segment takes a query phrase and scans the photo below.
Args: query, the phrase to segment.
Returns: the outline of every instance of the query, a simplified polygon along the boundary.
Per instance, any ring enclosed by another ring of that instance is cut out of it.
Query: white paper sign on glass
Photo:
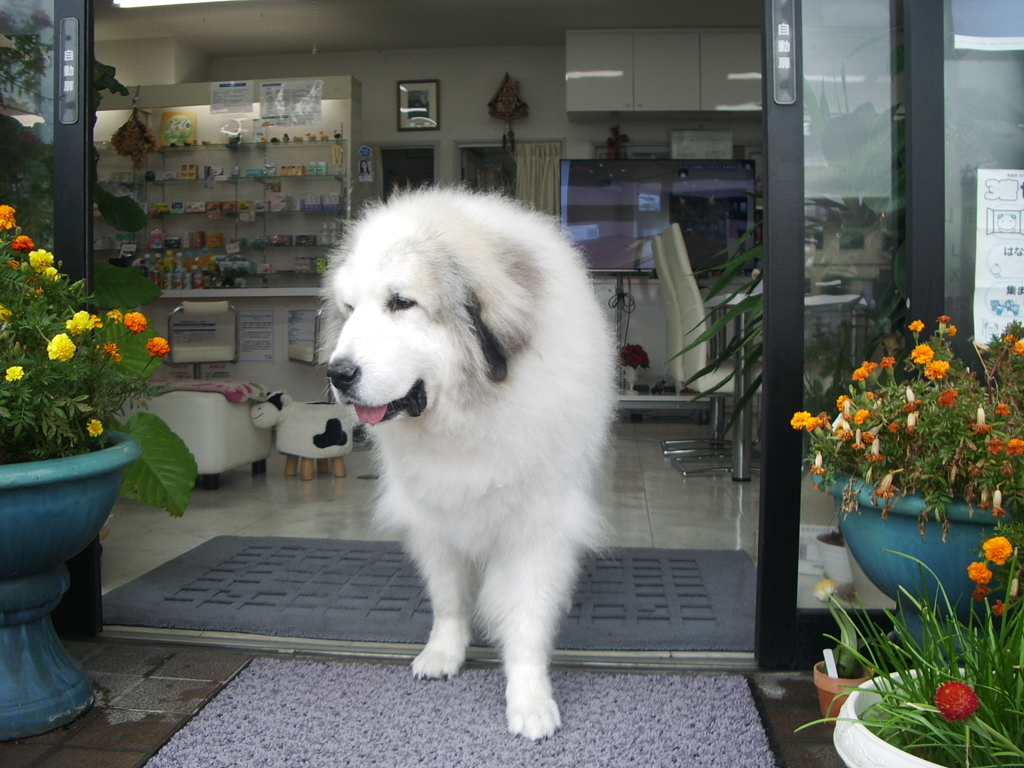
[[[977,212],[974,311],[975,338],[980,342],[988,342],[993,336],[1001,333],[1007,324],[1015,320],[1024,320],[1024,169],[979,169],[977,173]]]

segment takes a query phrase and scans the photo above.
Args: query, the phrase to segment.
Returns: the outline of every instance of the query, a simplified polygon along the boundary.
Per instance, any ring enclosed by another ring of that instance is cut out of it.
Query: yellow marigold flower
[[[939,360],[934,360],[926,365],[925,372],[924,371],[926,377],[933,380],[944,378],[948,372],[951,364],[947,361]]]
[[[7,368],[5,372],[5,379],[9,382],[17,381],[23,378],[24,374],[24,370],[22,366],[15,365]]]
[[[168,343],[163,337],[153,337],[147,341],[146,346],[151,356],[156,357],[163,358],[171,351]]]
[[[100,436],[104,431],[102,423],[96,419],[91,419],[87,425],[87,430],[89,435],[94,438]]]
[[[130,312],[124,315],[123,320],[126,327],[134,334],[142,332],[146,330],[148,325],[145,315],[139,312]]]
[[[911,354],[911,358],[914,363],[924,365],[931,362],[934,358],[934,350],[926,344],[916,345]]]
[[[865,420],[870,417],[871,413],[869,410],[864,409],[860,409],[854,414],[853,418],[854,422],[859,425],[864,423]]]
[[[54,261],[53,254],[43,249],[37,249],[29,253],[29,262],[36,271],[41,273],[49,267],[53,267]]]
[[[956,336],[958,331],[957,327],[953,324],[947,325],[947,337],[952,338]]]
[[[8,205],[0,205],[0,230],[4,230],[14,228],[16,225],[15,214],[16,212],[14,208]]]
[[[53,360],[64,361],[70,360],[75,354],[77,347],[67,334],[61,333],[54,337],[47,346],[48,357]]]
[[[0,304],[0,320],[6,320],[10,318],[13,314],[11,310],[7,308]]]
[[[45,268],[42,272],[42,275],[48,279],[55,281],[60,278],[60,274],[55,267],[50,266]]]
[[[1009,540],[1002,536],[996,536],[989,539],[983,543],[982,547],[986,558],[997,565],[1004,565],[1013,552],[1013,546]]]
[[[1013,350],[1014,354],[1019,355],[1024,355],[1024,341],[1019,340],[1014,343]]]
[[[123,322],[123,315],[121,311],[116,309],[114,309],[107,312],[107,317],[112,323],[119,324]]]
[[[817,419],[805,410],[794,414],[790,423],[793,428],[798,430],[805,429],[809,423],[817,424]]]
[[[976,583],[982,585],[988,584],[993,579],[993,573],[984,563],[976,562],[969,565],[967,569],[969,578]]]
[[[925,329],[924,323],[920,320],[915,320],[908,325],[908,329],[913,332],[918,333]]]
[[[72,318],[66,321],[65,326],[71,334],[77,336],[94,327],[92,317],[87,311],[79,311],[74,314]]]
[[[850,397],[844,394],[845,395],[841,395],[837,398],[836,405],[837,410],[842,411],[845,403],[848,401],[852,401]]]

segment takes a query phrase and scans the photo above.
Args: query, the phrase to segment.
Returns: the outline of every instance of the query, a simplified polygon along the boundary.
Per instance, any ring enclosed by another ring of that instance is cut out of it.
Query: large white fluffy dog
[[[395,528],[424,577],[435,617],[428,642],[411,667],[418,678],[455,676],[464,662],[474,617],[502,652],[507,679],[506,708],[509,731],[535,740],[552,735],[562,724],[547,670],[561,615],[569,608],[581,553],[599,543],[603,522],[593,494],[614,407],[614,345],[580,257],[553,219],[530,211],[504,197],[453,190],[424,190],[402,194],[362,216],[333,258],[324,286],[325,304],[338,314],[331,336],[328,375],[339,400],[353,403],[361,420],[368,424],[380,464],[382,487],[377,519]]]

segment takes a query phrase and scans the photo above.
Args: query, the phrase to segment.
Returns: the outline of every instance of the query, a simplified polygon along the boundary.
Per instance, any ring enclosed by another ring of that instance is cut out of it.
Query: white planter
[[[833,580],[838,584],[853,584],[854,578],[847,547],[824,542],[819,537],[816,542],[820,559],[825,576]]]
[[[848,768],[942,768],[938,764],[916,757],[893,746],[881,739],[859,721],[860,716],[867,708],[882,698],[872,690],[863,690],[874,688],[876,678],[863,683],[860,690],[852,692],[842,708],[835,726],[833,741],[835,749]]]

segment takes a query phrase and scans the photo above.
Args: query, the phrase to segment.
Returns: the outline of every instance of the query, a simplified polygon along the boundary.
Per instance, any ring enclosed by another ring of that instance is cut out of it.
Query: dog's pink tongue
[[[375,407],[371,407],[359,405],[354,405],[357,415],[361,422],[368,424],[375,424],[381,421],[384,417],[387,411],[388,406],[386,405]]]

